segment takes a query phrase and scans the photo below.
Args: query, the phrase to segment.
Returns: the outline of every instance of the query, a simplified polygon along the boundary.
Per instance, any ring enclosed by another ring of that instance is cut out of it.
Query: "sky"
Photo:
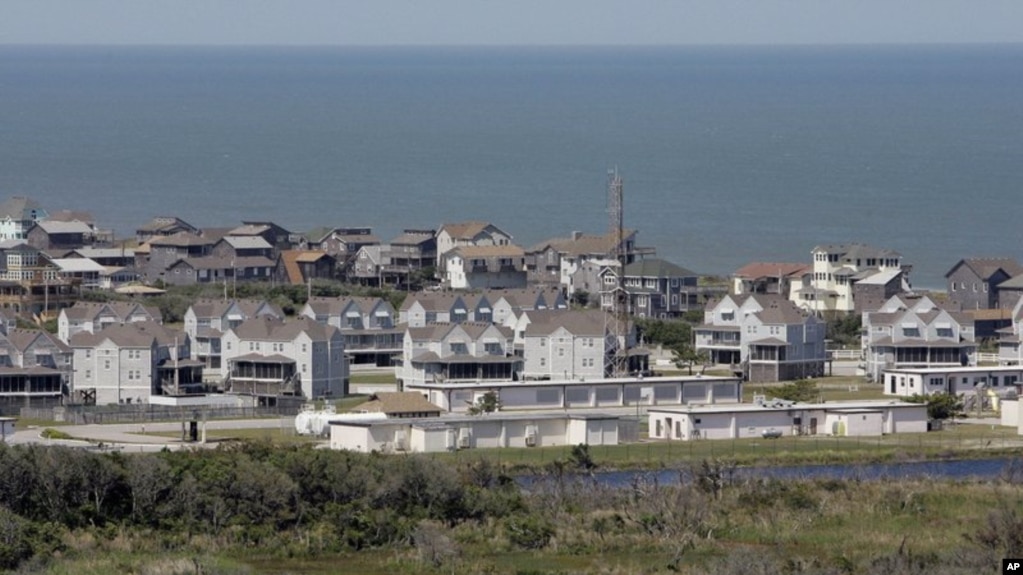
[[[0,0],[0,44],[315,45],[592,45],[988,43],[1023,42],[1023,0],[505,0],[101,0]]]

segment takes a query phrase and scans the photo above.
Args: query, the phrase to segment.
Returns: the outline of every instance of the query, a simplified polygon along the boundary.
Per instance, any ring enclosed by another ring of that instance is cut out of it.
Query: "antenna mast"
[[[606,356],[605,372],[612,377],[622,377],[627,374],[628,358],[627,339],[629,319],[629,299],[624,289],[624,270],[629,258],[628,248],[624,244],[623,215],[623,189],[622,180],[616,167],[608,173],[608,207],[609,223],[608,234],[611,244],[608,257],[618,266],[612,271],[615,280],[611,283],[605,283],[605,293],[609,295],[610,305],[605,315],[606,333],[614,335],[614,352]]]

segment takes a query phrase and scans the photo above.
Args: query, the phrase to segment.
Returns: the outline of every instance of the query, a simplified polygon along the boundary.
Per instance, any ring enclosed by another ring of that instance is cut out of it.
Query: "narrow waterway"
[[[806,479],[830,479],[864,481],[894,481],[912,479],[989,480],[1002,478],[1016,482],[1023,481],[1023,459],[1005,457],[988,459],[942,460],[861,464],[805,465],[758,467],[740,467],[727,471],[731,479],[767,478]],[[686,481],[693,475],[689,469],[667,469],[663,470],[597,471],[590,474],[572,474],[570,478],[595,482],[601,485],[615,487],[628,487],[638,480],[669,484]],[[534,475],[519,478],[520,484],[527,488],[533,484],[555,480],[552,476]]]

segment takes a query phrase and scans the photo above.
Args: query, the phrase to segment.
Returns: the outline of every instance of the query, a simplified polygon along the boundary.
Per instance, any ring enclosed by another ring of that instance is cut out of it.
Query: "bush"
[[[555,535],[555,529],[550,523],[543,519],[529,514],[529,516],[511,517],[506,524],[509,541],[515,546],[525,549],[537,550],[545,548]]]

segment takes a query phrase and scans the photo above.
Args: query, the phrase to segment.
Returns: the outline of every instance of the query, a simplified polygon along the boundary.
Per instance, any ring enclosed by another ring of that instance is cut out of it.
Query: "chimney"
[[[571,236],[571,240],[576,241],[580,239],[582,235],[583,235],[581,231],[572,231]]]

